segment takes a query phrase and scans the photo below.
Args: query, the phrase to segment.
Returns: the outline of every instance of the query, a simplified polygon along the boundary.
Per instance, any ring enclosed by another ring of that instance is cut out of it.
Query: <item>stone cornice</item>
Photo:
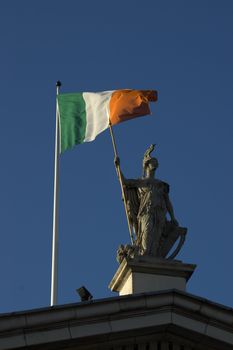
[[[90,302],[79,303],[21,312],[0,315],[0,349],[10,349],[62,342],[72,342],[76,339],[82,339],[88,337],[103,337],[107,335],[111,335],[118,334],[122,332],[129,332],[162,327],[177,327],[188,332],[195,332],[203,337],[213,339],[233,346],[233,311],[232,309],[192,295],[187,293],[174,290],[160,292],[109,298]]]

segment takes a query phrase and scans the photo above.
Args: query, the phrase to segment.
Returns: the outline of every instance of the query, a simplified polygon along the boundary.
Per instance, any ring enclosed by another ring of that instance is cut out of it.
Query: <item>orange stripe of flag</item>
[[[149,102],[157,101],[157,92],[153,90],[116,90],[112,95],[110,101],[110,114],[109,118],[112,125],[134,118],[149,114],[150,114]]]

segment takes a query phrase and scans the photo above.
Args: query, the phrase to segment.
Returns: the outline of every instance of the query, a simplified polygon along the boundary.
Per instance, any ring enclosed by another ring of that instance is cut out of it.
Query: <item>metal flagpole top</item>
[[[56,87],[61,87],[62,84],[61,81],[58,80],[56,83]]]

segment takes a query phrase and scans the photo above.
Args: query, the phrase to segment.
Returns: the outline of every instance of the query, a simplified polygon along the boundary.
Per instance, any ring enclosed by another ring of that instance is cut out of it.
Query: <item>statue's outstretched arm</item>
[[[117,171],[118,177],[121,176],[123,184],[127,187],[131,188],[140,187],[141,187],[146,184],[144,184],[143,180],[137,179],[126,179],[123,174],[120,167],[120,159],[119,157],[115,157],[114,159],[114,163],[116,167]]]
[[[116,157],[115,155],[114,162],[117,172],[118,177],[122,176],[121,177],[122,181],[125,185],[125,183],[126,180],[121,170],[120,165],[120,159],[117,155]]]

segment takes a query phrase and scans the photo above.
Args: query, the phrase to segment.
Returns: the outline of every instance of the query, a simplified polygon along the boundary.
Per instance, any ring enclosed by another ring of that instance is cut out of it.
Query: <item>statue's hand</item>
[[[120,158],[117,156],[115,156],[114,161],[115,166],[118,167],[120,166]]]

